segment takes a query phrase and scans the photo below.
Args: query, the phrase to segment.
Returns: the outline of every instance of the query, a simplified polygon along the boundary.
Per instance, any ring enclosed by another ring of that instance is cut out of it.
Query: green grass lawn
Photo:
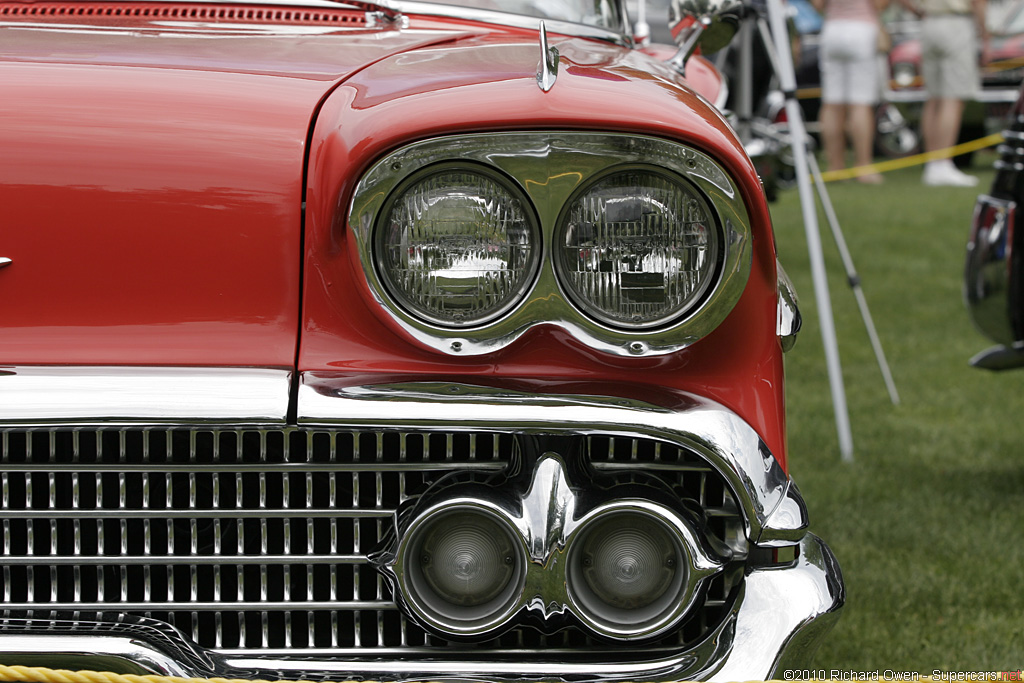
[[[965,243],[976,195],[990,186],[992,152],[977,154],[973,172],[982,178],[978,189],[923,187],[919,167],[887,173],[884,186],[832,182],[828,187],[901,396],[901,406],[891,404],[826,221],[820,220],[855,446],[854,463],[840,460],[797,189],[784,191],[772,206],[780,258],[798,289],[804,325],[799,341],[787,357],[790,468],[808,503],[813,530],[828,542],[840,560],[847,587],[847,606],[813,662],[816,668],[864,671],[931,671],[1018,670],[1024,663],[1024,370],[996,373],[970,368],[967,359],[991,344],[972,327],[962,302],[961,283]]]

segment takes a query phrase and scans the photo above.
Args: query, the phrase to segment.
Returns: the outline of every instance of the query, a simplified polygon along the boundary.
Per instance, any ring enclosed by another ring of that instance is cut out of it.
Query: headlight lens
[[[614,172],[587,187],[571,200],[562,218],[556,240],[558,274],[571,299],[587,314],[611,326],[643,329],[657,327],[678,318],[693,307],[709,289],[716,274],[721,246],[719,233],[708,205],[693,187],[680,178],[645,168]]]
[[[534,278],[539,260],[539,231],[529,202],[509,180],[481,168],[448,165],[417,174],[397,189],[376,229],[375,248],[379,272],[389,293],[407,310],[435,324],[457,327],[484,323],[501,316],[522,298]]]

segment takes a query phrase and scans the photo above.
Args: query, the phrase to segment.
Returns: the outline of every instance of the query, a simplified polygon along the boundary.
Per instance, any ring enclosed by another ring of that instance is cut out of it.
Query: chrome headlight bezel
[[[348,238],[373,298],[400,328],[424,346],[448,355],[480,355],[503,349],[536,325],[555,325],[593,349],[620,356],[660,355],[684,348],[711,332],[732,310],[746,286],[751,266],[751,231],[749,215],[736,186],[723,167],[706,154],[687,146],[654,137],[607,133],[561,132],[517,132],[448,136],[414,143],[386,155],[365,174],[356,188],[349,217]],[[453,162],[480,165],[513,182],[531,203],[540,228],[540,263],[528,289],[506,310],[478,324],[456,327],[442,325],[414,314],[392,296],[382,280],[374,253],[375,229],[397,187],[428,166]],[[688,184],[708,208],[720,243],[717,267],[704,293],[692,307],[654,326],[636,328],[609,325],[582,311],[566,293],[554,265],[559,222],[565,206],[579,190],[604,175],[632,167],[658,168]]]

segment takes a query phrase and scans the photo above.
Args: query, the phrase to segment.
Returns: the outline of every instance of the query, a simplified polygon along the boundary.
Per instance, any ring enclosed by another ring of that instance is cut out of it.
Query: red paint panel
[[[235,17],[222,24],[192,20],[177,24],[160,4],[118,5],[119,16],[78,13],[79,6],[90,12],[98,5],[62,3],[59,13],[47,13],[44,6],[16,5],[1,27],[0,98],[0,255],[14,260],[0,272],[0,295],[6,303],[0,328],[0,364],[109,364],[294,366],[299,326],[301,207],[306,138],[318,104],[341,78],[369,62],[410,47],[446,38],[442,31],[392,33],[383,41],[378,32],[346,29],[333,25],[298,27]],[[353,15],[361,27],[363,13],[340,9],[318,13]]]
[[[277,92],[279,102],[297,96],[294,85],[265,77],[183,73],[171,70],[24,65],[0,71],[10,109],[1,113],[0,146],[16,163],[0,167],[0,205],[6,207],[0,249],[14,263],[0,273],[0,288],[9,303],[0,332],[0,359],[6,363],[292,365],[296,337],[302,160],[306,114],[293,107],[255,106],[247,91]]]

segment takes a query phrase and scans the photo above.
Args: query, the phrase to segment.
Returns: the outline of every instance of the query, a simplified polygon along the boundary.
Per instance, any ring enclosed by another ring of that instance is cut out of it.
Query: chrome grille
[[[368,654],[457,647],[426,633],[400,614],[385,583],[366,557],[379,546],[398,505],[451,471],[499,472],[521,452],[524,436],[500,433],[313,430],[101,429],[3,429],[2,488],[2,616],[53,619],[115,619],[124,613],[170,623],[202,646],[225,652]],[[711,532],[726,544],[742,527],[735,503],[721,477],[696,455],[673,445],[645,439],[589,436],[584,447],[597,470],[653,474],[706,511]],[[706,597],[704,608],[676,634],[650,648],[673,647],[692,642],[717,622],[739,575],[719,579]],[[585,648],[593,645],[585,634],[570,629],[549,636],[524,628],[468,649]]]

